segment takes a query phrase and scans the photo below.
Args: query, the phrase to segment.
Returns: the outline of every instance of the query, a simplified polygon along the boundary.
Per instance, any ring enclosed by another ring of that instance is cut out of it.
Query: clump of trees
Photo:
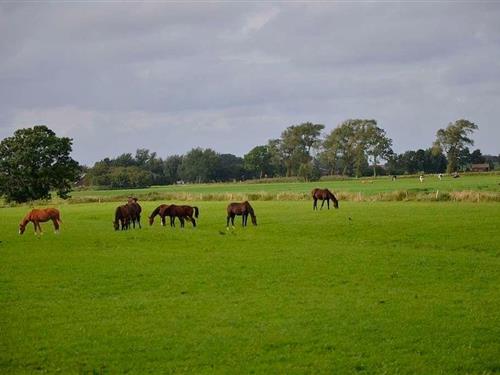
[[[387,173],[393,175],[424,173],[442,173],[446,170],[447,160],[445,156],[434,148],[428,148],[427,150],[419,149],[415,151],[410,150],[400,154],[393,154],[388,160],[386,167]]]
[[[86,185],[103,186],[114,188],[138,188],[159,185],[171,184],[182,181],[199,183],[217,181],[227,181],[244,178],[244,159],[231,154],[220,154],[211,149],[194,148],[184,155],[173,155],[163,159],[157,156],[157,154],[146,149],[138,149],[134,157],[131,153],[125,153],[113,159],[107,158],[95,163],[93,167],[86,170],[85,181]]]
[[[51,191],[55,191],[61,198],[67,198],[70,190],[80,173],[80,165],[69,156],[72,150],[72,139],[65,137],[57,137],[55,133],[46,126],[40,125],[29,128],[16,130],[13,136],[3,139],[0,143],[0,193],[8,203],[12,201],[20,203],[38,199],[50,199]]]

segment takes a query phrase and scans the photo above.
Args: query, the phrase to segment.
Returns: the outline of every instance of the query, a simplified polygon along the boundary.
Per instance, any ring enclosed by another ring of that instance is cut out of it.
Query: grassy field
[[[143,189],[113,190],[85,190],[72,192],[72,196],[77,197],[94,196],[133,195],[147,194],[152,192],[163,193],[211,194],[224,193],[256,193],[263,192],[274,194],[283,192],[302,193],[308,194],[314,187],[328,188],[335,192],[360,193],[369,195],[400,190],[419,192],[434,192],[438,190],[443,192],[458,191],[477,191],[500,192],[500,174],[482,174],[478,175],[464,175],[456,179],[445,175],[441,181],[436,176],[430,175],[426,176],[422,184],[417,177],[401,177],[393,181],[388,177],[326,181],[286,183],[237,183],[203,184],[172,185]]]
[[[0,209],[0,373],[239,373],[280,373],[489,374],[500,373],[500,204],[492,203],[341,202],[341,209],[312,212],[310,201],[278,202],[254,202],[259,225],[225,231],[225,202],[195,202],[201,212],[197,228],[162,228],[159,224],[125,232],[113,232],[111,224],[115,203],[61,205],[63,225],[59,236],[45,223],[42,239],[34,237],[31,226],[23,236],[17,235],[17,225],[28,207]],[[161,202],[142,202],[146,214]]]

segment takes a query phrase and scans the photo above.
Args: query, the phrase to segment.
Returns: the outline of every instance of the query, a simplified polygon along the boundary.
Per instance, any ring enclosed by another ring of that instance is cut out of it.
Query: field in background
[[[241,183],[172,185],[142,189],[114,190],[84,190],[72,192],[70,202],[75,203],[114,201],[122,200],[131,195],[138,197],[142,200],[177,200],[194,201],[263,200],[279,200],[283,201],[302,200],[309,200],[311,190],[316,187],[328,188],[336,194],[339,200],[348,201],[403,201],[428,201],[432,200],[445,201],[495,201],[500,202],[500,174],[479,174],[477,175],[465,175],[455,179],[445,175],[441,181],[436,176],[430,175],[425,177],[424,182],[420,182],[418,177],[402,177],[393,181],[388,177],[310,182],[264,183],[247,182]]]
[[[115,203],[62,205],[62,233],[56,236],[46,223],[42,239],[33,236],[31,225],[23,237],[17,236],[17,224],[28,207],[2,208],[0,218],[0,373],[170,373],[394,373],[491,374],[500,372],[500,231],[500,207],[497,203],[343,202],[339,210],[312,211],[310,201],[253,202],[260,225],[225,231],[225,202],[189,202],[200,207],[199,227],[192,229],[189,223],[185,229],[155,226],[126,232],[113,232],[111,224]],[[141,202],[146,214],[161,202]],[[316,184],[290,185],[290,189],[309,189]],[[365,185],[348,180],[345,188]],[[337,191],[338,182],[323,184]],[[494,181],[484,179],[484,184],[494,185]],[[383,180],[381,187],[392,183]],[[397,184],[412,184],[402,180]]]

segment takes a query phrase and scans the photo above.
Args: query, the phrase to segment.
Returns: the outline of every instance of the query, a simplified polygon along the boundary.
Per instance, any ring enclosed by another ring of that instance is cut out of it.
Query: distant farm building
[[[481,164],[472,164],[471,167],[471,171],[474,172],[486,172],[490,171],[490,165],[487,163],[483,163]]]

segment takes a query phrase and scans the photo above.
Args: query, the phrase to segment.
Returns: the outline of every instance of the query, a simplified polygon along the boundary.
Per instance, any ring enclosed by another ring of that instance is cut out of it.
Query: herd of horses
[[[156,216],[160,216],[162,225],[166,226],[166,217],[168,216],[170,220],[170,226],[175,228],[175,219],[179,219],[181,227],[184,227],[185,221],[191,222],[193,227],[196,227],[196,220],[199,216],[199,209],[188,205],[162,204],[153,210],[149,218],[149,224],[152,225]],[[113,226],[115,230],[125,230],[130,229],[131,223],[133,228],[137,225],[141,229],[141,221],[140,223],[142,209],[137,198],[130,197],[125,205],[121,205],[116,208]],[[51,208],[33,209],[25,216],[19,225],[19,234],[23,234],[29,222],[33,223],[36,235],[42,233],[41,222],[52,221],[57,234],[59,231],[61,222],[59,209]],[[257,225],[257,220],[254,210],[248,201],[238,203],[232,202],[226,207],[227,214],[226,225],[229,230],[229,222],[234,229],[234,220],[236,216],[242,216],[242,227],[247,226],[248,216],[250,216],[253,225]],[[339,207],[338,201],[333,193],[327,189],[320,189],[316,188],[311,193],[313,200],[313,210],[318,210],[317,201],[322,199],[321,210],[326,202],[329,210],[331,199],[335,208]]]

